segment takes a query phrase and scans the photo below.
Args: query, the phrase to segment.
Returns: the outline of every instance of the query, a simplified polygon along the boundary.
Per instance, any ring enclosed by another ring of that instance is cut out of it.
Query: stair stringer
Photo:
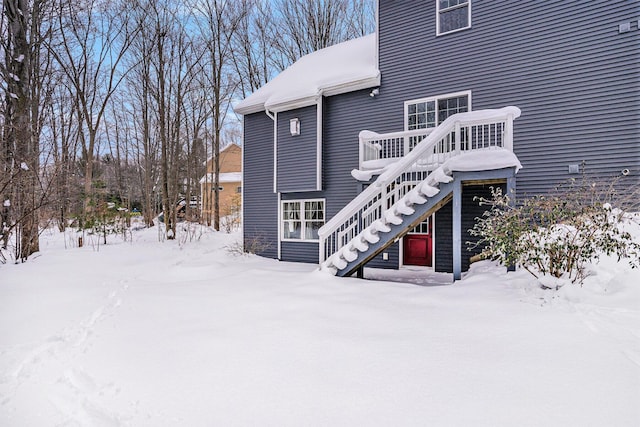
[[[369,248],[363,252],[358,251],[358,255],[356,259],[347,263],[345,268],[336,270],[335,276],[343,277],[350,276],[372,259],[392,244],[398,239],[402,237],[418,224],[445,205],[452,197],[455,186],[460,184],[460,178],[457,179],[454,172],[452,182],[446,183],[440,182],[438,187],[440,191],[433,196],[429,197],[423,205],[415,204],[411,207],[416,211],[412,214],[402,216],[402,221],[399,225],[388,224],[390,230],[387,232],[378,232],[377,235],[381,239],[377,242],[368,244]]]

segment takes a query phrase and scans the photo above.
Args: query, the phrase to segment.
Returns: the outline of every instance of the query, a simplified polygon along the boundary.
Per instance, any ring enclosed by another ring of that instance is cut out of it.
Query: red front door
[[[430,266],[432,266],[432,224],[431,217],[419,225],[403,238],[403,265]]]
[[[404,264],[407,265],[428,266],[432,266],[432,240],[430,234],[409,234],[404,237]]]

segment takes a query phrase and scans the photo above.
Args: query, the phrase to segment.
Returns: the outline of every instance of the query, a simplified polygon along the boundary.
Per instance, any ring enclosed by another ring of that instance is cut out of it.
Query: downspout
[[[281,197],[277,190],[277,112],[270,112],[265,106],[265,112],[268,117],[271,118],[274,123],[273,134],[273,153],[274,157],[273,188],[273,192],[277,194],[277,208],[278,212],[277,217],[277,259],[281,259],[281,211]]]
[[[380,69],[379,58],[379,26],[380,28],[379,18],[380,0],[376,0],[375,21],[375,60],[376,66],[378,70]]]
[[[324,92],[320,91],[317,100],[317,104],[316,108],[317,112],[317,151],[316,156],[317,160],[316,169],[316,190],[321,192],[322,188],[322,156],[323,134],[323,93]]]
[[[273,142],[274,146],[274,177],[273,190],[275,194],[277,191],[277,112],[270,112],[265,106],[265,112],[269,118],[271,118],[274,123],[274,134],[273,138],[274,138]]]

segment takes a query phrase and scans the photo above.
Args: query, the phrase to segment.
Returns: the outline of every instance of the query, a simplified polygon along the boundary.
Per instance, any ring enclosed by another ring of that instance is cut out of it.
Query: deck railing
[[[511,106],[495,110],[482,110],[452,115],[436,128],[386,134],[378,134],[366,131],[360,133],[360,157],[361,169],[376,169],[381,161],[396,161],[387,166],[374,183],[369,186],[319,229],[320,249],[320,263],[349,243],[355,237],[376,220],[380,219],[391,206],[448,159],[466,151],[496,147],[513,150],[513,120],[520,116],[520,109]]]
[[[422,140],[433,131],[433,127],[402,132],[397,132],[384,134],[380,134],[369,131],[361,131],[359,137],[359,166],[361,170],[371,169],[375,169],[391,160],[401,158],[407,154]]]

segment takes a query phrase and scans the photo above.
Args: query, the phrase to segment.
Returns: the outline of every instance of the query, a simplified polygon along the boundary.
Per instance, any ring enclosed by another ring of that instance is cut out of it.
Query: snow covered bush
[[[520,266],[537,278],[551,277],[581,284],[588,274],[586,267],[589,262],[597,261],[602,254],[618,256],[618,260],[626,259],[633,268],[640,266],[640,245],[624,227],[630,219],[622,210],[612,208],[610,201],[615,196],[610,186],[605,189],[593,183],[573,181],[566,187],[549,196],[539,196],[522,200],[517,206],[499,189],[492,189],[492,199],[479,198],[480,204],[489,207],[470,231],[470,235],[479,237],[478,243],[469,243],[470,247],[483,247],[483,255],[509,266]]]

